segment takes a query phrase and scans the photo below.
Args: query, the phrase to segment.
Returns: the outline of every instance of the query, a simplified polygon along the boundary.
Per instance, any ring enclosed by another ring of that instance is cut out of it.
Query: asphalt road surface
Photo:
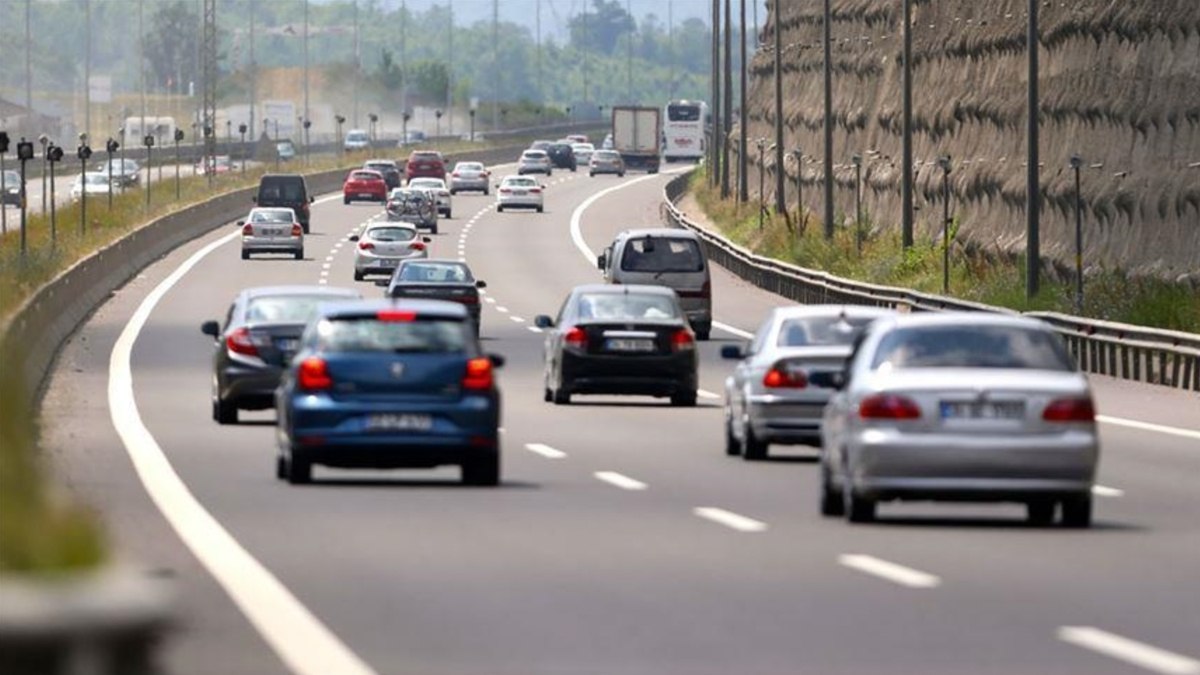
[[[701,345],[701,406],[684,410],[653,399],[581,396],[568,408],[542,402],[542,336],[532,324],[536,313],[554,314],[571,286],[600,279],[591,256],[624,227],[656,224],[665,176],[596,177],[559,171],[550,179],[545,213],[493,211],[494,197],[459,194],[432,247],[434,257],[463,257],[488,284],[482,329],[487,350],[504,354],[503,485],[492,489],[461,487],[456,470],[357,473],[316,468],[314,486],[292,487],[274,479],[273,413],[243,413],[244,424],[223,428],[210,419],[211,340],[198,331],[201,320],[223,317],[231,297],[244,286],[319,282],[353,287],[349,232],[381,211],[377,205],[318,201],[304,261],[268,258],[240,261],[233,226],[192,242],[156,263],[102,306],[64,351],[46,399],[45,420],[57,472],[72,490],[103,513],[122,561],[177,583],[182,624],[163,650],[164,666],[172,673],[380,672],[428,675],[635,674],[1035,674],[1200,673],[1200,396],[1095,378],[1103,446],[1095,527],[1086,531],[1028,527],[1018,506],[883,505],[879,523],[855,526],[819,516],[816,450],[798,448],[770,461],[748,462],[723,455],[720,390],[733,364],[719,359],[720,346],[744,338],[781,299],[714,269],[715,339]],[[128,347],[134,407],[121,402],[122,351]],[[368,282],[356,285],[369,297],[383,292]]]

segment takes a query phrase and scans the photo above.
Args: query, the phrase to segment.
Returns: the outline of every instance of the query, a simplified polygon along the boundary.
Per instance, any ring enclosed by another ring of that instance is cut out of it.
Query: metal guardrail
[[[756,286],[797,302],[807,304],[839,303],[887,307],[905,311],[977,311],[1016,314],[1013,310],[900,288],[858,282],[760,256],[689,220],[675,204],[686,190],[692,172],[688,172],[675,177],[665,186],[662,216],[668,226],[691,230],[699,236],[709,259]],[[1083,371],[1124,379],[1200,392],[1200,335],[1089,319],[1052,312],[1030,312],[1025,315],[1046,321],[1063,337],[1070,352]]]

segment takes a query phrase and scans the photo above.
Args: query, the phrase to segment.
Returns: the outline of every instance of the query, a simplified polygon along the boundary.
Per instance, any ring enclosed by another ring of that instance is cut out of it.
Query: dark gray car
[[[459,303],[465,306],[475,326],[475,331],[478,336],[481,316],[480,290],[486,287],[486,283],[475,278],[466,263],[449,260],[423,259],[402,261],[390,280],[377,282],[379,286],[387,287],[387,296],[394,299],[405,298],[428,300],[441,300]]]
[[[237,423],[239,409],[259,410],[273,408],[275,389],[279,383],[281,374],[297,350],[299,339],[310,319],[316,316],[321,303],[362,298],[356,290],[332,287],[296,285],[252,288],[241,291],[229,307],[223,326],[214,320],[203,322],[201,331],[215,339],[212,402],[213,419],[222,424]]]

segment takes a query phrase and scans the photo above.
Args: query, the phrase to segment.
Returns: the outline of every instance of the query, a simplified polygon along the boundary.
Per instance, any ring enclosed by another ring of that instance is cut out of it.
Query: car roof
[[[541,149],[537,149],[531,148],[523,151],[522,156],[541,156],[547,154],[545,150]]]
[[[1053,330],[1049,325],[1037,319],[1012,314],[985,312],[949,311],[947,312],[923,312],[908,314],[899,314],[883,320],[887,326],[897,328],[937,326],[1003,326],[1048,331]]]
[[[321,318],[331,318],[369,315],[384,310],[411,310],[423,315],[462,319],[467,317],[467,311],[464,305],[454,302],[430,300],[382,299],[371,299],[351,302],[335,302],[323,304],[319,310]]]
[[[622,231],[618,236],[628,238],[656,237],[663,238],[689,239],[698,241],[698,237],[695,233],[685,229],[667,228],[640,228],[638,229],[631,229]]]
[[[388,228],[400,228],[414,230],[414,231],[418,230],[417,226],[407,222],[401,221],[383,221],[369,223],[364,230],[364,232],[368,232],[372,230]]]
[[[296,295],[311,296],[315,295],[333,298],[356,298],[361,297],[361,293],[355,289],[321,285],[278,285],[247,288],[240,293],[248,299],[270,296],[275,297],[279,296]]]
[[[641,284],[608,284],[598,283],[577,286],[572,290],[572,294],[630,294],[659,295],[671,297],[675,297],[675,290],[665,286]]]
[[[827,304],[823,305],[792,305],[773,308],[772,317],[776,320],[784,320],[800,318],[835,317],[839,316],[858,317],[886,317],[896,315],[895,310],[888,308],[860,305],[848,305]]]
[[[396,161],[392,160],[384,159],[373,159],[367,160],[364,164],[364,168],[367,168],[373,165],[383,165],[391,167],[396,167],[397,165]]]

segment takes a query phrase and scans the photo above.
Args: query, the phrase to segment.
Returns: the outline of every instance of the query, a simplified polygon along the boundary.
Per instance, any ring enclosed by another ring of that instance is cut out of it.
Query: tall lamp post
[[[1075,309],[1077,314],[1081,314],[1083,305],[1083,276],[1082,253],[1083,244],[1082,229],[1081,168],[1084,160],[1076,153],[1070,159],[1070,166],[1074,173],[1075,189],[1075,257],[1076,278],[1075,301]]]
[[[240,142],[242,158],[241,171],[244,174],[246,167],[247,156],[248,152],[245,146],[246,136],[248,129],[247,123],[240,123],[238,129],[240,136]]]
[[[338,146],[338,152],[339,156],[344,155],[344,145],[342,139],[342,128],[347,118],[339,114],[340,115],[335,115],[335,139]]]
[[[45,134],[39,134],[38,141],[42,149],[43,169],[42,174],[44,179],[48,172],[48,157],[47,152],[50,142],[49,137]],[[41,201],[43,214],[47,211],[47,184],[45,180],[42,181],[42,199]]]
[[[107,175],[108,180],[107,191],[108,209],[111,210],[113,198],[113,177],[112,173],[113,167],[113,154],[118,151],[120,145],[118,141],[111,137],[109,137],[106,142],[105,149],[107,157]]]
[[[950,191],[949,178],[952,170],[951,157],[947,155],[939,158],[938,163],[943,172],[943,200],[944,204],[943,219],[943,294],[949,294],[949,262],[950,228],[951,223],[950,214]]]
[[[57,242],[56,227],[55,179],[55,164],[63,159],[64,152],[61,147],[51,143],[48,147],[46,157],[49,164],[50,215],[51,225],[51,248],[55,251]]]
[[[176,159],[175,166],[175,192],[177,202],[181,196],[180,165],[181,165],[180,148],[179,144],[184,138],[185,134],[182,129],[176,128],[173,135],[173,139]]]
[[[1040,131],[1039,108],[1039,39],[1038,16],[1040,0],[1028,0],[1027,48],[1028,52],[1027,137],[1027,195],[1026,205],[1027,227],[1027,249],[1026,290],[1028,299],[1038,295],[1040,285],[1040,208],[1041,204],[1039,158],[1039,135]]]
[[[34,144],[23,137],[17,145],[17,153],[21,168],[20,176],[21,180],[20,219],[21,228],[20,233],[20,251],[23,258],[27,252],[27,213],[28,209],[27,188],[27,176],[26,163],[34,158]]]
[[[152,152],[155,141],[154,136],[150,134],[146,134],[143,139],[143,143],[147,150],[147,179],[145,187],[145,205],[148,210],[151,204],[151,186],[149,178],[152,165]],[[215,166],[211,168],[215,169]]]
[[[856,154],[851,158],[855,168],[856,177],[855,180],[855,205],[856,209],[855,228],[855,232],[856,250],[861,257],[863,240],[862,223],[862,207],[861,192],[862,170],[862,155]]]
[[[81,194],[80,231],[81,236],[86,233],[87,211],[87,175],[86,164],[92,155],[92,151],[88,144],[88,136],[86,132],[79,134],[80,145],[78,146],[76,156],[80,160],[82,189]]]
[[[10,139],[6,131],[0,131],[0,234],[7,234],[7,205],[3,200],[11,186],[6,182],[5,177],[6,176],[4,158],[9,149]]]

